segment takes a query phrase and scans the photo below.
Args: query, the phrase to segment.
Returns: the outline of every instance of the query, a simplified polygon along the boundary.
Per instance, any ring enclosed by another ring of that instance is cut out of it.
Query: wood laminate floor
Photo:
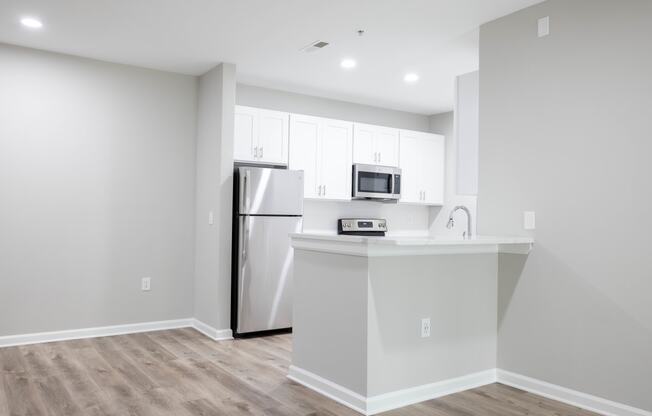
[[[358,415],[357,413],[287,379],[291,350],[291,335],[218,342],[209,339],[192,329],[174,330],[4,348],[0,348],[0,416],[71,415],[150,415],[154,416],[277,415],[301,416],[326,415]],[[592,413],[499,384],[495,384],[384,413],[385,416],[472,416],[476,415],[499,416],[588,416]]]

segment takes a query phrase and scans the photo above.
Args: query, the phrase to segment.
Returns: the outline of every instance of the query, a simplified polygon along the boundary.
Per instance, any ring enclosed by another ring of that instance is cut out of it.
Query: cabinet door
[[[320,181],[322,187],[322,197],[328,199],[349,200],[351,197],[352,173],[352,146],[353,124],[349,122],[325,119],[322,125],[323,130],[321,142],[321,158]]]
[[[424,138],[423,151],[425,156],[423,166],[423,189],[425,193],[425,203],[429,205],[442,205],[444,200],[445,152],[445,140],[444,136],[432,134],[426,134]]]
[[[374,135],[375,149],[377,156],[376,164],[386,166],[398,166],[399,162],[399,131],[395,129],[383,127],[377,127]]]
[[[320,141],[321,120],[318,118],[291,114],[290,119],[289,152],[289,168],[295,170],[304,170],[304,198],[315,198],[319,197],[319,190],[318,153]]]
[[[244,161],[256,161],[255,154],[255,147],[257,146],[258,134],[258,114],[259,110],[254,108],[240,106],[236,106],[235,111],[234,136],[234,159]]]
[[[262,162],[287,165],[288,161],[288,130],[289,114],[284,112],[265,110],[260,109],[259,114],[258,149],[258,160]]]
[[[359,123],[354,123],[353,152],[353,163],[372,164],[376,164],[377,157],[375,147],[374,138],[376,126],[367,125]]]
[[[422,183],[424,179],[422,175],[422,166],[423,152],[422,145],[423,141],[418,132],[400,131],[400,157],[399,166],[401,169],[401,197],[400,202],[407,203],[423,203],[423,194]]]

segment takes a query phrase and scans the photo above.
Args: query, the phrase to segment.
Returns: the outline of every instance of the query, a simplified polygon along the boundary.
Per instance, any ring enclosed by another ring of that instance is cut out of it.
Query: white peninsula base
[[[534,242],[528,238],[480,238],[472,240],[448,240],[421,238],[361,237],[296,234],[291,236],[294,249],[294,299],[293,354],[289,377],[364,414],[373,414],[494,382],[496,378],[498,253],[524,257]],[[422,338],[422,321],[425,317],[430,319],[431,336]]]

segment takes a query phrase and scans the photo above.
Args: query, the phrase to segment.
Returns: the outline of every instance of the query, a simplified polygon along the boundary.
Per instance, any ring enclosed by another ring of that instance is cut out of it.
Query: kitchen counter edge
[[[426,237],[394,236],[376,237],[311,233],[294,233],[290,235],[292,245],[295,249],[328,253],[368,257],[423,255],[470,254],[481,254],[502,253],[527,255],[533,249],[534,239],[530,237],[506,236],[478,236],[471,239],[436,237]]]

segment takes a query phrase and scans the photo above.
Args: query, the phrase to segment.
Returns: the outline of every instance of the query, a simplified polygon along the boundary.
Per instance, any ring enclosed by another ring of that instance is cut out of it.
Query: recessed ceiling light
[[[418,81],[419,80],[419,76],[415,73],[407,73],[404,77],[404,81],[408,83],[413,83]]]
[[[21,19],[21,24],[26,27],[30,28],[35,29],[41,28],[43,25],[41,21],[35,18],[30,17],[26,17]]]
[[[351,69],[356,67],[357,65],[356,61],[352,59],[345,59],[341,61],[340,66],[345,69]]]

